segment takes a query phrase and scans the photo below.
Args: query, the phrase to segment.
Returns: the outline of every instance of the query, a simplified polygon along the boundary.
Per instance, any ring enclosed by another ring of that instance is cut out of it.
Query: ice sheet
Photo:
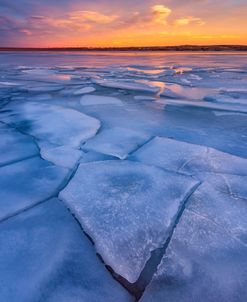
[[[127,161],[103,161],[98,163],[81,164],[71,182],[59,195],[66,203],[79,220],[84,230],[93,240],[98,251],[106,263],[112,267],[114,271],[124,277],[130,282],[136,282],[146,262],[149,258],[151,251],[163,245],[168,237],[172,226],[184,201],[197,183],[192,178],[170,173],[154,167]]]
[[[87,94],[95,91],[96,89],[94,87],[90,86],[85,86],[87,87],[84,87],[75,91],[74,94],[74,95],[78,95]]]
[[[122,101],[115,97],[104,96],[94,95],[86,95],[81,97],[80,102],[82,106],[99,105],[118,105],[122,105]]]
[[[156,87],[150,83],[146,82],[146,83],[135,81],[131,81],[127,79],[125,80],[119,80],[117,81],[113,79],[95,79],[94,82],[99,85],[104,87],[121,89],[128,90],[140,91],[144,91],[153,93],[157,93],[160,91],[160,87]]]
[[[60,106],[31,102],[26,103],[5,106],[5,111],[0,115],[0,119],[20,129],[24,132],[32,135],[41,140],[46,140],[51,143],[59,145],[68,145],[72,147],[79,147],[82,142],[94,136],[100,127],[100,122],[96,119],[79,112],[78,111]]]
[[[247,189],[246,185],[247,181],[247,176],[232,175],[226,174],[208,174],[206,177],[207,181],[205,181],[191,197],[188,202],[187,208],[211,221],[223,229],[234,238],[239,241],[247,247]]]
[[[200,176],[202,179],[204,176],[202,172],[225,173],[241,175],[247,175],[247,159],[224,153],[212,148],[188,143],[163,137],[156,137],[135,152],[131,157],[132,160],[137,160],[144,163],[153,165],[176,172]]]
[[[208,88],[198,87],[193,87],[187,86],[190,82],[190,81],[184,83],[187,84],[187,85],[172,84],[170,83],[166,84],[164,89],[161,94],[162,97],[165,97],[177,99],[183,99],[198,100],[202,99],[208,94],[213,91],[212,90]]]
[[[87,141],[83,146],[83,150],[87,150],[88,151],[92,150],[98,152],[110,155],[115,156],[121,159],[125,159],[128,155],[128,154],[136,149],[146,142],[151,137],[144,133],[131,130],[126,128],[116,127],[117,128],[106,129],[99,133],[96,137],[92,139]]]
[[[42,158],[46,160],[51,162],[56,165],[59,166],[70,169],[73,169],[80,159],[83,153],[81,150],[79,150],[72,148],[68,146],[58,146],[47,145],[46,143],[41,145],[41,150],[40,154]]]

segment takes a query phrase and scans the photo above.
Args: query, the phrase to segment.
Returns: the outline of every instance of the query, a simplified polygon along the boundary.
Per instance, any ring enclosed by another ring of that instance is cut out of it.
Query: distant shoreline
[[[39,48],[33,47],[35,48],[29,47],[25,48],[9,47],[0,47],[0,51],[196,51],[208,52],[211,51],[220,51],[218,52],[227,51],[247,51],[247,45],[200,45],[182,45],[180,46],[169,46],[135,47],[63,47]]]

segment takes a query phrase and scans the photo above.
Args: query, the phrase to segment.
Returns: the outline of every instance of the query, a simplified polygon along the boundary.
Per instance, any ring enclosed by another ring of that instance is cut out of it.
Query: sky
[[[247,45],[247,0],[169,0],[163,1],[151,0],[24,0],[0,0],[0,47],[100,47],[145,46],[159,46],[192,44],[199,45],[222,44],[242,44]]]

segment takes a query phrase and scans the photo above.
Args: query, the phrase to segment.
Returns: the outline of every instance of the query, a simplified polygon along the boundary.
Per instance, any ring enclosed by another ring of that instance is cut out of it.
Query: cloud
[[[189,16],[191,17],[180,18],[175,20],[174,24],[178,26],[186,26],[190,24],[195,24],[201,26],[205,24],[205,22],[200,18]]]
[[[27,36],[31,36],[32,34],[32,32],[28,29],[22,28],[24,29],[19,29],[19,32],[22,33]]]
[[[49,30],[56,29],[61,29],[71,31],[77,30],[79,32],[88,30],[97,25],[105,24],[103,25],[109,24],[116,20],[119,17],[115,15],[107,15],[100,13],[96,11],[72,11],[65,15],[61,16],[54,17],[36,16],[32,16],[29,20],[31,27],[38,29],[45,28],[49,28]]]
[[[156,23],[162,24],[166,25],[167,24],[167,20],[168,16],[172,13],[172,10],[169,8],[163,5],[155,5],[153,6],[152,7],[153,21]]]
[[[0,14],[0,30],[2,31],[6,31],[13,30],[17,28],[18,28],[18,27],[20,23],[19,21],[13,18],[9,17],[1,16]]]
[[[114,22],[114,27],[118,29],[129,30],[141,31],[143,33],[147,31],[147,29],[150,31],[156,31],[157,29],[158,28],[168,24],[167,19],[172,12],[173,11],[169,8],[163,5],[154,5],[149,7],[145,10],[139,11],[128,12],[128,15],[123,16],[119,18],[117,22]]]
[[[42,11],[38,14],[31,14],[24,17],[4,16],[0,14],[0,34],[1,38],[0,45],[3,46],[15,45],[24,46],[30,45],[34,46],[45,45],[58,45],[62,46],[66,43],[73,43],[67,41],[79,41],[85,39],[90,40],[94,33],[105,31],[114,25],[115,20],[117,20],[118,16],[110,13],[106,14],[95,10],[78,10],[74,9],[67,12],[48,12]]]
[[[45,17],[43,18],[32,18],[28,21],[30,28],[37,30],[42,30],[49,29],[50,31],[54,30],[55,31],[60,29],[63,30],[73,31],[76,30],[81,31],[86,30],[91,28],[92,27],[83,20],[74,20],[70,18],[64,17],[50,18],[52,17]]]
[[[119,17],[116,15],[110,15],[110,16],[100,13],[96,11],[77,11],[70,13],[68,16],[70,20],[77,22],[85,22],[89,21],[94,23],[103,24],[107,24],[112,22],[116,20]]]

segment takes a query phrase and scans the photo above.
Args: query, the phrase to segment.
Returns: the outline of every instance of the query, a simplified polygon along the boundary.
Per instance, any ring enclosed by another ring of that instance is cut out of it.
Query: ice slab
[[[128,71],[132,74],[141,74],[141,75],[145,74],[145,76],[152,75],[152,76],[157,75],[163,75],[164,73],[164,69],[160,68],[159,69],[153,68],[148,68],[145,66],[140,67],[136,66],[137,67],[133,67],[129,66],[131,67],[127,67],[127,71]]]
[[[32,77],[37,77],[38,79],[41,75],[43,77],[48,77],[53,74],[54,74],[55,70],[51,69],[52,68],[36,67],[23,67],[25,66],[21,67],[20,66],[21,72],[24,75],[28,75]]]
[[[9,165],[0,168],[0,220],[4,219],[17,213],[20,211],[48,198],[58,193],[58,190],[66,179],[68,173],[67,169],[55,166],[37,157],[29,159],[25,160]]]
[[[75,110],[54,105],[31,102],[18,104],[11,104],[5,107],[5,111],[0,114],[0,119],[5,121],[5,122],[13,125],[18,128],[21,128],[23,132],[30,134],[41,140],[45,140],[51,143],[59,145],[67,145],[73,147],[79,147],[82,142],[94,136],[100,127],[100,122],[96,119],[79,112]]]
[[[40,93],[42,94],[34,95],[33,95],[27,98],[29,101],[36,102],[43,101],[52,100],[52,95],[47,93]]]
[[[231,174],[247,175],[247,159],[228,154],[209,147],[201,146],[163,137],[156,137],[139,149],[132,155],[131,159],[164,168],[172,171],[179,172],[191,175],[203,176],[202,172],[228,173]]]
[[[104,96],[94,95],[86,95],[81,97],[80,102],[82,106],[99,105],[121,105],[123,104],[121,100],[115,97]]]
[[[59,195],[66,203],[79,220],[86,233],[92,238],[99,253],[107,264],[118,274],[122,276],[132,283],[136,281],[150,256],[152,251],[164,244],[170,233],[171,228],[185,200],[192,191],[197,183],[193,178],[171,173],[157,168],[129,161],[104,161],[80,165],[74,177],[66,188]]]
[[[0,155],[1,153],[0,160],[0,166],[26,158],[39,154],[39,150],[35,142],[32,138],[22,134],[14,129],[11,128],[0,123]]]
[[[187,208],[211,221],[216,225],[221,227],[234,238],[247,246],[247,189],[246,185],[247,181],[247,176],[242,176],[225,174],[210,174],[206,176],[207,181],[203,182],[194,194],[189,199]]]
[[[160,95],[164,97],[166,97],[178,99],[184,99],[199,100],[204,98],[210,92],[212,92],[212,89],[200,87],[195,87],[185,86],[177,84],[171,84],[167,83],[163,91]]]
[[[247,294],[247,267],[246,247],[226,233],[224,229],[206,218],[190,211],[185,210],[179,223],[176,228],[170,243],[156,274],[144,293],[141,302],[161,302],[165,301],[174,302],[213,302],[217,301],[236,302],[245,302]]]
[[[81,150],[74,149],[68,146],[57,146],[59,147],[50,146],[46,144],[42,144],[41,150],[40,154],[42,158],[53,163],[54,164],[58,166],[64,167],[72,170],[79,161],[83,153]]]
[[[95,91],[96,90],[95,88],[91,86],[86,86],[88,87],[84,87],[75,91],[74,94],[75,95],[87,94]]]
[[[241,104],[246,106],[247,104],[247,93],[246,93],[242,96],[241,94],[236,92],[235,94],[221,92],[221,93],[216,94],[211,94],[204,97],[204,100],[210,102],[222,103]]]
[[[111,79],[94,79],[94,83],[104,87],[121,89],[126,90],[142,91],[154,93],[158,93],[160,91],[160,87],[157,87],[153,85],[147,81],[145,81],[145,83],[140,81],[130,80],[126,79],[126,80],[121,79],[117,80]]]
[[[213,112],[215,116],[241,116],[247,118],[247,113],[235,112],[223,111],[219,111],[215,110],[217,111],[211,111]]]
[[[157,103],[164,104],[173,104],[177,106],[186,106],[204,109],[215,109],[228,111],[239,112],[243,112],[247,113],[247,107],[237,103],[220,103],[214,102],[216,103],[209,101],[191,100],[183,99],[185,100],[176,99],[160,98],[162,99],[157,99]]]
[[[55,92],[60,90],[63,89],[63,86],[57,85],[33,85],[35,86],[30,86],[24,87],[30,92],[37,92],[42,93],[51,92]]]
[[[164,123],[164,113],[160,110],[152,110],[152,108],[148,108],[140,102],[137,102],[127,96],[128,100],[125,102],[123,106],[113,106],[109,105],[101,106],[83,106],[83,112],[98,119],[102,122],[103,128],[112,128],[119,127],[131,129],[138,132],[150,133],[153,137],[157,131],[162,131]],[[129,98],[131,102],[128,102]]]
[[[85,163],[99,161],[112,160],[116,160],[116,157],[100,153],[93,151],[86,151],[84,150],[83,154],[80,160],[80,163]]]
[[[48,83],[49,84],[68,84],[72,81],[73,81],[72,75],[62,72],[64,70],[53,68],[35,68],[31,69],[29,68],[21,71],[21,79],[31,80],[29,79],[31,79],[41,83],[40,87],[41,86]]]
[[[193,70],[191,67],[179,66],[174,66],[172,69],[174,70],[175,74],[182,74],[190,72]]]
[[[145,133],[134,131],[129,129],[118,127],[114,127],[116,128],[106,129],[101,132],[93,138],[87,141],[83,146],[83,150],[91,150],[105,154],[115,156],[121,159],[125,159],[129,153],[133,151],[146,142],[151,137]]]
[[[189,80],[190,79],[198,81],[200,81],[204,79],[200,76],[196,74],[190,74],[189,76]]]
[[[144,96],[140,95],[136,95],[138,96],[134,96],[134,99],[138,101],[155,101],[156,99],[157,98],[153,97],[142,95]]]
[[[8,86],[7,87],[9,86],[10,87],[20,86],[21,84],[17,82],[12,82],[4,81],[0,81],[0,86],[1,88],[4,87]]]
[[[85,236],[72,216],[60,201],[56,199],[52,199],[0,224],[0,277],[1,301],[18,302],[22,301],[29,302],[37,301],[58,302],[73,302],[84,301],[97,302],[101,301],[110,302],[130,302],[134,300],[111,276],[97,257],[94,249],[90,241]]]

